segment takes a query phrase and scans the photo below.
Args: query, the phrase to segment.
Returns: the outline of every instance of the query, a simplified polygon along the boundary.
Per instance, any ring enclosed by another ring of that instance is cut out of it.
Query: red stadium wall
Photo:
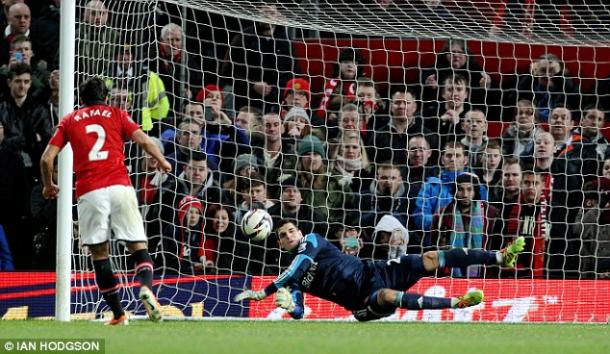
[[[544,322],[558,322],[607,323],[610,319],[610,280],[565,280],[492,280],[439,279],[427,278],[421,280],[411,291],[433,296],[454,296],[465,293],[469,288],[480,288],[486,293],[486,299],[483,304],[466,310],[414,311],[400,310],[385,320],[406,321],[445,321]],[[273,277],[256,277],[248,278],[238,277],[214,276],[210,277],[182,277],[178,279],[156,280],[156,287],[166,282],[168,287],[161,287],[159,298],[165,312],[178,317],[243,317],[273,319],[288,318],[283,310],[276,309],[271,298],[252,304],[248,310],[230,300],[244,287],[258,289],[272,281]],[[54,309],[55,273],[26,273],[0,273],[0,316],[4,319],[20,319],[52,316]],[[306,319],[353,320],[349,312],[336,305],[306,294]],[[84,297],[75,295],[80,292],[90,295],[85,297],[93,301],[99,298],[91,277],[79,276],[87,281],[87,285],[72,288],[73,302]],[[95,318],[95,311],[73,304],[73,313],[78,312],[80,318]],[[193,294],[209,294],[203,296]]]
[[[447,40],[418,39],[374,39],[307,39],[293,42],[294,53],[299,71],[310,78],[312,93],[322,92],[326,78],[331,78],[341,48],[349,46],[360,49],[365,62],[365,74],[373,78],[381,92],[387,91],[388,84],[397,83],[415,84],[419,82],[420,71],[434,66],[437,55]],[[610,46],[598,47],[503,43],[493,42],[469,41],[469,48],[474,60],[481,64],[494,81],[503,85],[514,83],[515,74],[527,73],[532,60],[546,53],[553,53],[563,60],[569,74],[580,86],[583,93],[592,93],[595,87],[595,80],[610,77]],[[499,122],[490,122],[488,132],[489,137],[496,137],[500,135],[506,124]],[[315,107],[320,97],[313,96],[312,100]],[[604,129],[604,135],[610,137],[610,129]]]
[[[388,83],[418,83],[420,70],[432,67],[446,40],[406,39],[307,39],[293,41],[294,55],[298,60],[297,64],[301,73],[311,78],[312,92],[322,92],[325,78],[331,78],[340,49],[349,46],[360,49],[365,61],[366,74],[379,84],[381,89],[385,89]],[[586,47],[570,46],[469,41],[469,49],[475,60],[482,65],[487,73],[491,75],[495,82],[508,79],[515,74],[528,72],[532,60],[546,53],[553,53],[563,60],[570,75],[579,82],[583,92],[590,92],[594,85],[594,79],[604,78],[610,76],[610,46]]]

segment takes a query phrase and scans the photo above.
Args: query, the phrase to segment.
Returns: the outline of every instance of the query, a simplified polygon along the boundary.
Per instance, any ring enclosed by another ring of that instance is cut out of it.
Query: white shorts
[[[138,208],[138,204],[134,188],[130,186],[116,185],[99,189],[87,193],[81,196],[78,201],[78,209],[79,227],[82,245],[94,245],[103,243],[110,240],[112,230],[116,239],[124,240],[130,242],[146,242],[147,238],[144,230],[142,218]]]

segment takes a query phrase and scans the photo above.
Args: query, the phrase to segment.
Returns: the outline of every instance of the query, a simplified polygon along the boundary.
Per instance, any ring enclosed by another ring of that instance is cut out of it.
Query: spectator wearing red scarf
[[[351,48],[345,48],[340,53],[337,60],[333,74],[333,78],[327,81],[325,84],[322,98],[315,115],[318,122],[323,124],[327,122],[330,123],[335,122],[341,107],[346,103],[355,101],[356,96],[357,80],[364,75],[364,70],[362,66],[364,62],[363,58],[358,50]]]
[[[505,246],[519,236],[523,236],[527,242],[523,253],[519,255],[516,266],[514,270],[502,270],[505,272],[515,273],[520,277],[533,277],[540,278],[545,275],[545,258],[547,233],[549,229],[547,216],[548,212],[548,204],[545,196],[543,192],[545,180],[544,174],[531,171],[524,171],[522,174],[521,185],[521,193],[519,197],[519,202],[512,205],[509,218],[505,220],[506,226],[503,234]]]

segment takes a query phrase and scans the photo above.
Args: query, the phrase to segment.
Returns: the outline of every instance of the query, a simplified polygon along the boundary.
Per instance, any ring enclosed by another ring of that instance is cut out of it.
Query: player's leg
[[[153,262],[148,250],[146,242],[128,242],[127,246],[131,254],[130,256],[134,263],[135,267],[135,272],[138,277],[140,281],[140,285],[148,287],[150,289],[152,289],[153,274]]]
[[[118,293],[121,287],[116,281],[109,258],[108,240],[110,235],[109,225],[110,205],[107,190],[104,188],[87,193],[79,198],[78,204],[79,226],[82,244],[86,245],[90,250],[94,268],[97,286],[104,299],[113,312],[113,318],[108,324],[114,325],[121,324],[127,324],[127,318],[120,303]]]
[[[127,318],[121,305],[118,293],[120,289],[120,285],[116,281],[109,258],[108,242],[103,242],[105,243],[94,245],[88,245],[93,262],[97,285],[104,299],[113,312],[113,318],[108,324],[114,325],[121,324],[127,324]]]
[[[463,308],[477,305],[483,301],[483,293],[479,290],[473,290],[462,296],[449,298],[426,296],[419,294],[394,290],[393,289],[383,288],[373,293],[368,299],[366,308],[352,313],[358,321],[369,321],[378,319],[389,316],[395,312],[396,308],[402,308],[412,310],[434,310],[450,308]]]
[[[479,304],[483,299],[483,293],[479,290],[473,290],[462,296],[449,298],[426,296],[419,294],[407,292],[402,292],[390,289],[382,289],[378,291],[377,301],[381,307],[393,306],[399,308],[414,310],[436,309],[455,308],[461,308],[473,306]]]
[[[359,321],[363,322],[380,319],[389,316],[393,314],[397,308],[394,303],[383,301],[383,299],[380,299],[380,295],[383,291],[389,289],[380,289],[369,296],[366,301],[366,308],[352,312],[355,318]]]
[[[525,241],[523,237],[519,237],[507,247],[499,251],[490,251],[462,248],[455,248],[448,250],[426,252],[422,257],[423,264],[426,271],[431,272],[438,268],[451,267],[464,267],[475,264],[496,265],[496,264],[508,267],[514,267],[518,254],[524,250]]]
[[[131,253],[131,257],[136,265],[135,269],[140,281],[140,288],[139,297],[143,304],[150,319],[155,322],[162,321],[162,316],[161,307],[156,298],[152,290],[153,267],[151,258],[148,252],[147,245],[145,242],[135,242],[133,243],[128,243],[128,247]]]
[[[162,319],[160,307],[152,290],[153,270],[153,263],[149,253],[148,254],[147,238],[144,230],[142,217],[138,209],[137,200],[134,189],[127,186],[114,186],[109,188],[113,190],[111,217],[111,227],[114,232],[116,238],[126,241],[129,250],[135,265],[136,274],[139,278],[141,286],[139,296],[143,304],[150,319],[156,322]]]

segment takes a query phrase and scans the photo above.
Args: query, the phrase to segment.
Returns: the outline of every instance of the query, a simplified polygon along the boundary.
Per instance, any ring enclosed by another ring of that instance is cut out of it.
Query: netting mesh
[[[344,251],[364,259],[387,260],[405,254],[450,247],[499,249],[520,234],[528,239],[526,255],[519,260],[518,271],[479,267],[438,270],[439,280],[431,280],[420,291],[438,295],[466,287],[461,279],[510,277],[512,283],[489,282],[487,288],[501,300],[492,307],[515,306],[504,320],[527,320],[527,312],[540,300],[558,295],[566,303],[577,290],[573,282],[548,283],[546,291],[534,291],[535,281],[549,277],[578,279],[606,277],[609,273],[604,216],[607,208],[605,114],[608,99],[609,49],[600,44],[610,40],[609,7],[600,2],[554,4],[538,1],[378,1],[300,1],[269,4],[244,1],[126,1],[81,3],[77,25],[77,77],[103,76],[110,89],[110,103],[127,110],[149,135],[155,137],[175,169],[168,176],[157,172],[155,162],[132,144],[126,144],[126,160],[139,200],[157,276],[155,291],[168,314],[176,316],[279,316],[269,304],[249,308],[229,300],[245,286],[259,287],[286,268],[291,256],[279,251],[275,234],[262,243],[251,242],[238,230],[242,215],[252,208],[266,208],[275,220],[293,218],[304,232],[318,232]],[[73,313],[98,314],[107,308],[97,294],[86,250],[75,247]],[[112,243],[114,268],[121,273],[123,306],[142,314],[133,291],[133,268],[121,243]],[[581,316],[582,306],[555,317],[551,311],[532,316],[530,320],[599,321],[604,306],[595,315]],[[311,303],[310,318],[346,317],[337,306]],[[479,176],[463,181],[477,191],[467,196],[455,183],[456,176],[465,171]],[[587,284],[597,293],[591,303],[604,302],[603,285]],[[450,319],[448,314],[428,314],[429,320]],[[477,319],[502,320],[502,315],[494,314]],[[418,316],[401,313],[397,317],[411,321]]]
[[[451,1],[431,0],[409,1],[338,1],[297,0],[276,2],[282,17],[270,21],[290,27],[352,35],[429,38],[454,37],[457,33],[461,38],[485,40],[491,37],[497,40],[525,42],[538,41],[544,43],[574,43],[607,41],[610,34],[608,23],[610,12],[608,6],[601,1],[504,1],[500,0],[482,1]],[[189,1],[187,6],[194,6],[204,8],[212,13],[252,20],[261,20],[259,9],[260,3],[245,1],[216,2],[212,1]]]

